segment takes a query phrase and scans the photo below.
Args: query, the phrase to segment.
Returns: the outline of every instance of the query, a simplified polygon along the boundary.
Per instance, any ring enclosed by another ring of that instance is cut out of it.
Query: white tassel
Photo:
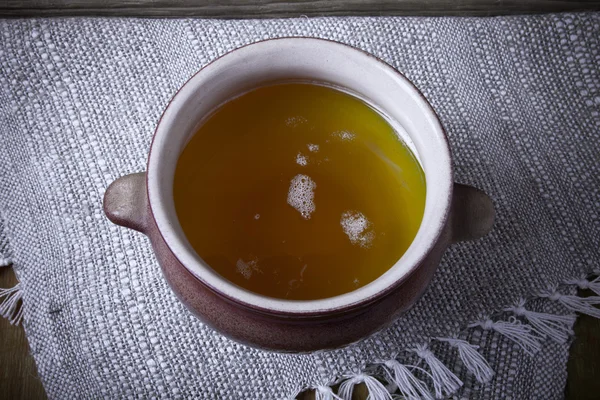
[[[416,348],[411,350],[426,362],[430,369],[432,377],[434,388],[436,398],[440,398],[445,394],[450,395],[457,391],[464,383],[436,357],[426,345],[421,345]]]
[[[492,379],[494,372],[487,361],[477,350],[480,346],[472,345],[466,341],[454,338],[437,338],[438,341],[448,342],[449,345],[458,349],[459,356],[468,371],[470,371],[480,383],[487,383]]]
[[[390,381],[394,383],[405,399],[409,400],[434,400],[434,399],[425,383],[413,375],[409,368],[396,360],[392,359],[383,363],[384,368],[383,368]],[[432,376],[425,371],[424,371],[427,375]]]
[[[557,301],[568,309],[580,313],[589,315],[596,318],[600,318],[600,309],[593,306],[600,304],[600,296],[579,297],[574,295],[564,295],[555,290],[554,291],[540,294],[541,297],[549,298],[550,300]]]
[[[525,300],[521,299],[516,305],[505,309],[505,311],[512,311],[515,315],[524,317],[538,334],[543,337],[548,337],[561,344],[564,344],[573,333],[572,327],[576,319],[576,315],[558,315],[547,313],[541,313],[528,310],[524,308]]]
[[[392,400],[392,397],[383,384],[373,377],[365,374],[358,374],[349,378],[341,383],[337,394],[344,400],[352,400],[352,395],[354,390],[354,386],[360,383],[364,383],[368,391],[368,395],[366,400]]]
[[[293,390],[293,391],[289,396],[284,399],[287,400],[296,400],[299,394],[303,392],[304,391],[300,388],[298,387]]]
[[[286,400],[297,400],[298,396],[305,391],[301,386],[296,386],[290,394],[289,396],[284,399]]]
[[[9,320],[9,323],[13,325],[17,325],[21,322],[23,315],[23,308],[22,305],[18,312],[16,312],[19,300],[23,299],[22,298],[22,292],[20,288],[20,283],[17,283],[14,287],[6,289],[0,289],[0,298],[5,297],[3,301],[0,304],[0,316],[1,316]]]
[[[523,324],[513,316],[507,321],[497,321],[495,322],[489,319],[469,325],[469,327],[474,327],[479,326],[486,330],[492,330],[503,335],[517,344],[529,355],[533,355],[541,349],[541,344],[538,336],[532,334],[532,327],[529,325]]]
[[[315,398],[315,400],[342,400],[342,398],[335,394],[330,386],[322,385],[321,385],[314,388]]]
[[[600,295],[600,277],[597,277],[591,281],[587,279],[583,278],[577,279],[571,279],[564,282],[565,284],[572,285],[577,285],[581,289],[588,289],[592,291],[597,295]]]

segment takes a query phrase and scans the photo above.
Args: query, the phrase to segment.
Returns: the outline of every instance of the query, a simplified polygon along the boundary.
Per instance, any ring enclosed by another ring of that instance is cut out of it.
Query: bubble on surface
[[[310,152],[318,152],[319,150],[319,145],[317,144],[308,144],[307,146]]]
[[[240,258],[240,259],[237,260],[236,264],[236,268],[237,272],[241,274],[245,279],[250,279],[252,275],[252,270],[250,266]]]
[[[301,116],[291,116],[293,117],[288,117],[285,121],[286,126],[294,128],[299,126],[308,122],[308,121],[305,117]]]
[[[255,256],[251,256],[248,261],[245,261],[241,258],[238,259],[236,263],[236,268],[237,272],[241,274],[245,279],[249,280],[254,272],[262,273],[258,265],[258,260]]]
[[[314,193],[317,185],[309,176],[302,174],[297,174],[291,181],[288,193],[287,202],[301,214],[303,218],[310,219],[311,215],[315,210]]]
[[[353,140],[356,136],[355,134],[349,131],[337,131],[333,133],[332,136],[340,139],[344,141],[349,141]]]
[[[372,230],[372,223],[361,213],[357,211],[347,211],[342,214],[340,223],[345,233],[353,244],[358,245],[364,248],[369,248],[374,240],[375,234]]]
[[[300,153],[298,153],[296,157],[296,162],[298,165],[305,166],[309,163],[308,162],[307,157]]]

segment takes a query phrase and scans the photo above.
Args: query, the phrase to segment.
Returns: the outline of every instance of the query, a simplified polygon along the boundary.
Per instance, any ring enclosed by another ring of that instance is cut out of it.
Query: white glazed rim
[[[151,145],[147,167],[147,186],[150,209],[162,237],[176,258],[198,279],[221,295],[255,309],[286,314],[319,314],[345,309],[368,302],[384,294],[407,278],[419,265],[437,242],[446,222],[449,213],[453,181],[450,151],[445,133],[437,116],[430,105],[418,89],[405,77],[385,62],[361,50],[334,41],[312,38],[280,38],[257,42],[234,50],[217,59],[200,70],[184,84],[171,100],[158,123]],[[430,128],[425,141],[433,150],[417,143],[416,149],[426,175],[427,191],[423,221],[412,243],[402,257],[384,274],[372,282],[354,291],[329,298],[314,300],[288,300],[269,297],[249,291],[230,282],[207,265],[193,249],[183,233],[173,206],[169,207],[165,203],[172,203],[172,176],[166,177],[162,170],[163,158],[173,156],[169,143],[169,134],[176,118],[180,118],[178,111],[189,101],[196,90],[217,74],[227,73],[227,67],[243,59],[249,54],[264,51],[287,51],[298,47],[306,49],[317,49],[321,52],[333,51],[341,53],[357,62],[375,69],[386,75],[386,79],[393,79],[397,87],[393,90],[400,90],[409,95],[422,113],[419,117],[428,123]],[[428,162],[436,167],[425,168]]]

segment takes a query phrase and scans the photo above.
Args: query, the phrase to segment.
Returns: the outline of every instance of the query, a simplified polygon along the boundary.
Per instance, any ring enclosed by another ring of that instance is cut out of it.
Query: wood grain
[[[580,315],[574,327],[575,335],[575,339],[571,347],[567,366],[568,376],[565,395],[566,400],[599,400],[600,394],[600,320],[586,315]],[[591,296],[595,294],[589,290],[584,291],[580,291],[579,295],[586,296]]]
[[[8,321],[0,316],[0,399],[23,400],[29,399],[34,400],[42,400],[46,399],[46,395],[40,379],[38,377],[34,360],[30,353],[28,344],[23,327],[10,325]],[[0,287],[5,288],[12,287],[18,282],[11,268],[0,268]]]
[[[595,0],[457,0],[270,0],[80,0],[0,0],[0,16],[18,17],[23,16],[131,16],[154,17],[174,17],[189,16],[219,18],[258,18],[343,15],[480,15],[503,15],[507,14],[594,10],[600,10],[600,1]]]

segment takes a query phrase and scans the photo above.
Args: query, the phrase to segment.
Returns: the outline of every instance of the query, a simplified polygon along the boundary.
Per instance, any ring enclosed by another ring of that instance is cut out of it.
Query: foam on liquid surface
[[[347,211],[342,214],[340,223],[344,231],[352,244],[358,245],[364,248],[370,247],[375,237],[375,234],[371,223],[363,214],[357,211]]]
[[[309,219],[311,215],[315,210],[314,193],[316,186],[315,182],[307,175],[297,174],[291,181],[287,199],[288,204],[298,211],[304,219]]]
[[[210,117],[184,149],[177,166],[174,185],[175,204],[180,223],[190,243],[207,264],[233,283],[263,295],[288,299],[316,299],[338,295],[368,284],[389,269],[405,252],[417,232],[424,210],[425,184],[423,172],[408,148],[401,143],[385,119],[360,100],[330,88],[306,84],[285,84],[258,89],[225,104]]]

